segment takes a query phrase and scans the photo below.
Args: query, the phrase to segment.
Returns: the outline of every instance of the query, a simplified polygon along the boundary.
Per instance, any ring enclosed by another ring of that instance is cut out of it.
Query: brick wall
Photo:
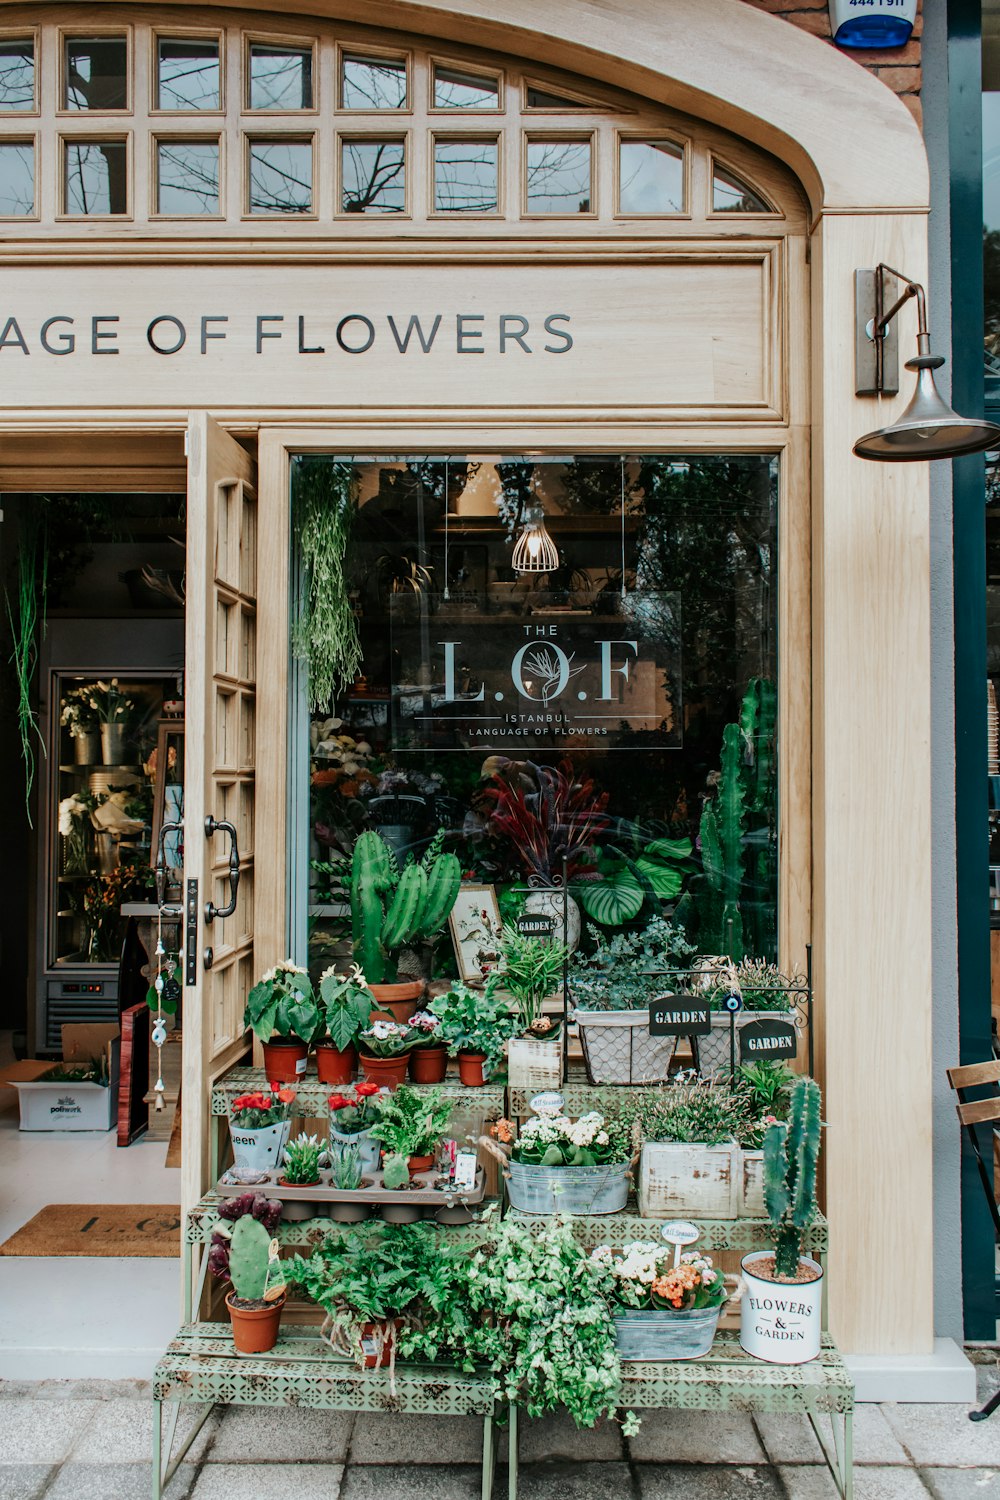
[[[904,48],[881,51],[857,51],[842,48],[843,54],[865,67],[902,98],[919,123],[921,119],[920,89],[921,85],[921,47],[922,3],[918,8],[917,17],[911,38]],[[828,0],[743,0],[757,8],[779,16],[813,34],[825,38],[832,46]]]

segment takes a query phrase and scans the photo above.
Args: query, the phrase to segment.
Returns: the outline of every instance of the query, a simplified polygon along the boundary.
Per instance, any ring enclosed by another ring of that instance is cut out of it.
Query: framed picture
[[[500,958],[498,940],[502,925],[495,890],[492,885],[462,885],[449,918],[449,923],[460,978],[470,984],[482,984],[491,970],[497,966]]]

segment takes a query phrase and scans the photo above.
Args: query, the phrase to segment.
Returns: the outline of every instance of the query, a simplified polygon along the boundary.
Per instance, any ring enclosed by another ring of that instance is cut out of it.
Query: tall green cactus
[[[232,1231],[229,1255],[230,1278],[237,1297],[249,1300],[262,1300],[266,1289],[271,1235],[262,1223],[246,1213],[236,1223]]]
[[[791,1090],[788,1122],[772,1124],[765,1134],[763,1146],[763,1185],[765,1205],[775,1234],[775,1269],[778,1276],[794,1278],[800,1260],[802,1235],[812,1222],[816,1212],[815,1185],[821,1126],[821,1099],[819,1087],[811,1078],[797,1079]]]
[[[461,882],[461,868],[456,854],[440,852],[445,832],[440,829],[420,863],[409,862],[400,873],[392,852],[377,832],[367,831],[358,837],[352,860],[351,899],[354,955],[369,983],[392,982],[396,979],[398,950],[415,942],[429,940],[445,923],[454,904]]]

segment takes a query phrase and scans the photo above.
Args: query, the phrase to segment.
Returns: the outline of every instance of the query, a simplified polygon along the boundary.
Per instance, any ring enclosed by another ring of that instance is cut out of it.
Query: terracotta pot
[[[370,1015],[371,1020],[383,1019],[404,1023],[409,1020],[419,1007],[424,991],[424,980],[418,980],[386,984],[373,984],[369,987],[379,1005],[371,1010]]]
[[[360,1066],[366,1078],[370,1081],[393,1090],[405,1081],[409,1058],[407,1054],[398,1057],[382,1058],[368,1056],[362,1053],[360,1057]]]
[[[261,1308],[249,1309],[236,1308],[231,1304],[235,1293],[231,1291],[225,1299],[231,1318],[234,1344],[238,1352],[248,1354],[263,1353],[272,1349],[277,1341],[282,1311],[286,1298],[284,1292],[281,1298]]]
[[[363,1367],[369,1369],[388,1366],[390,1364],[395,1333],[397,1324],[395,1320],[389,1320],[385,1323],[366,1323],[361,1330],[361,1350],[364,1356]],[[385,1331],[380,1356],[377,1350],[376,1334]]]
[[[445,1080],[447,1069],[447,1049],[442,1045],[414,1049],[409,1055],[409,1074],[414,1083],[435,1084]]]
[[[269,1083],[296,1083],[302,1081],[305,1076],[309,1049],[305,1043],[293,1038],[274,1038],[263,1044],[263,1062],[265,1075]]]
[[[485,1082],[484,1071],[484,1064],[487,1056],[483,1053],[459,1051],[458,1056],[459,1076],[462,1084],[468,1086],[483,1086]]]
[[[336,1047],[331,1040],[318,1043],[315,1050],[318,1078],[321,1083],[330,1084],[351,1084],[357,1063],[357,1051],[353,1044],[342,1050]]]
[[[420,1156],[410,1156],[408,1159],[408,1166],[411,1177],[418,1174],[430,1172],[433,1168],[434,1158],[432,1154]]]

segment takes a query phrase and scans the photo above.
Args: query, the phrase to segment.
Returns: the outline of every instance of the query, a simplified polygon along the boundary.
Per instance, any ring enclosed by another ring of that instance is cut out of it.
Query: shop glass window
[[[210,39],[200,40],[159,38],[157,45],[157,107],[162,110],[218,110],[221,105],[220,82],[220,51],[218,42]]]
[[[311,48],[253,43],[249,50],[249,109],[254,110],[303,110],[313,108],[313,53]]]
[[[407,72],[405,61],[366,58],[361,56],[345,55],[342,60],[341,85],[341,105],[344,109],[361,110],[389,110],[406,108],[407,99]]]
[[[65,90],[64,105],[67,109],[94,111],[125,110],[128,106],[128,43],[125,37],[102,37],[98,38],[69,38],[65,45]]]
[[[341,204],[343,213],[404,213],[406,208],[405,144],[402,140],[356,139],[341,139]]]
[[[438,109],[479,109],[494,110],[499,107],[499,81],[495,79],[440,65],[434,67],[434,107]]]
[[[563,94],[528,84],[525,91],[525,108],[532,109],[554,111],[591,110],[591,105]]]
[[[716,165],[713,176],[712,201],[712,212],[719,213],[754,214],[769,213],[774,212],[760,195],[748,184],[733,172]]]
[[[410,855],[421,858],[438,831],[473,883],[488,888],[508,922],[525,907],[529,876],[560,877],[559,838],[546,826],[528,843],[533,794],[543,780],[582,787],[580,811],[596,818],[595,832],[569,872],[571,900],[582,910],[581,951],[664,917],[685,934],[693,952],[775,959],[777,950],[777,462],[767,457],[634,454],[602,458],[476,457],[297,457],[292,466],[293,535],[303,536],[303,516],[347,519],[344,591],[361,661],[345,683],[303,679],[294,734],[301,792],[293,813],[293,951],[315,976],[350,952],[350,856],[360,831],[376,830],[404,865]],[[556,566],[546,574],[515,573],[514,548],[537,506],[557,552]],[[423,962],[440,979],[456,973],[448,928]],[[710,856],[720,832],[734,860],[727,887]],[[737,765],[724,749],[736,736],[741,747]],[[310,578],[308,557],[299,551],[296,566]]]
[[[682,147],[671,142],[622,140],[619,146],[619,212],[625,214],[651,214],[680,213],[684,211],[684,152]]]
[[[34,42],[31,38],[23,40],[7,40],[0,42],[0,111],[31,111],[35,105],[35,69]]]
[[[498,144],[496,140],[475,141],[464,140],[436,140],[434,150],[435,190],[434,206],[437,213],[495,213],[498,208]]]
[[[526,155],[527,172],[526,193],[527,213],[561,215],[590,212],[591,206],[591,141],[528,140]]]
[[[35,158],[34,145],[30,142],[0,142],[0,217],[8,218],[30,216],[35,213]]]
[[[128,210],[127,147],[124,140],[104,141],[73,139],[64,143],[64,212],[70,215],[93,216],[126,214]]]
[[[251,141],[249,149],[249,209],[252,214],[303,214],[312,212],[312,187],[313,153],[311,143],[306,141]]]
[[[219,181],[220,150],[218,142],[197,142],[182,140],[160,140],[157,145],[157,213],[163,215],[218,215],[220,210]]]

